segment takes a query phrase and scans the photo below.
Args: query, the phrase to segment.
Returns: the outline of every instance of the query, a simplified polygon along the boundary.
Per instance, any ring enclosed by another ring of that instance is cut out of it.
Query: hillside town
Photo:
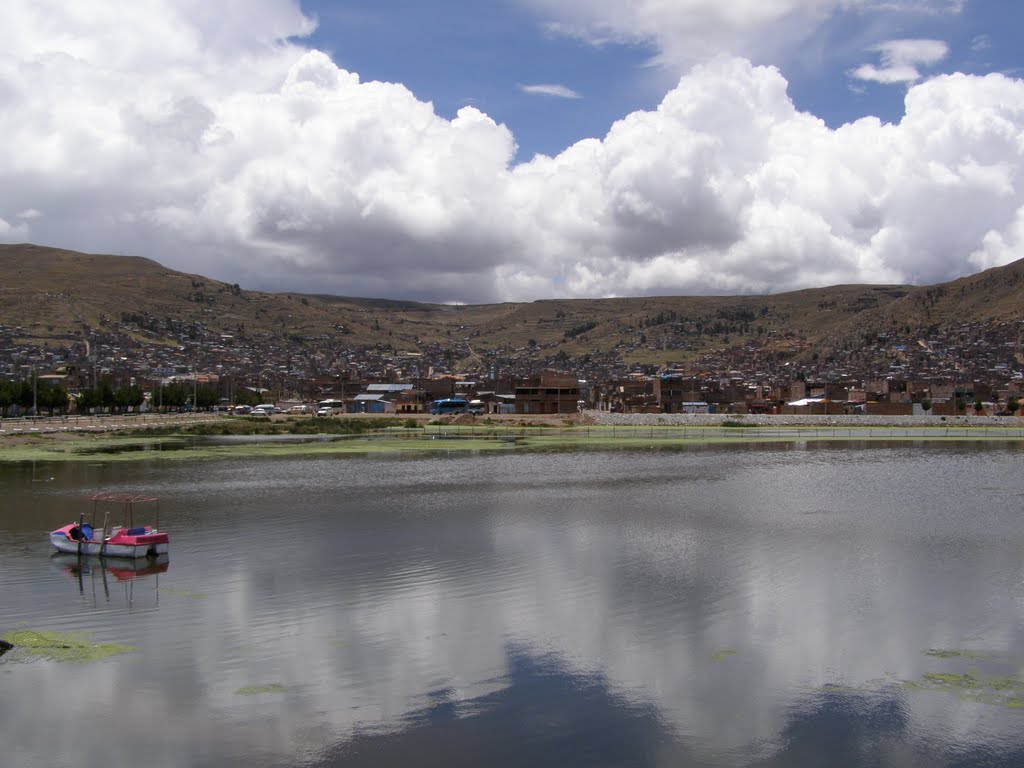
[[[765,339],[722,349],[684,365],[628,366],[619,354],[569,356],[550,347],[532,346],[509,355],[477,350],[471,358],[457,358],[449,346],[423,344],[415,351],[399,352],[382,345],[340,346],[330,338],[291,339],[214,333],[198,322],[161,329],[177,343],[149,343],[129,318],[43,346],[24,342],[25,328],[0,325],[0,414],[6,416],[36,413],[79,413],[118,409],[137,411],[194,408],[226,409],[241,404],[277,403],[312,406],[328,401],[334,413],[412,414],[429,412],[433,400],[463,397],[484,414],[564,414],[583,409],[641,413],[707,413],[925,415],[1013,415],[1023,397],[1021,323],[964,323],[941,334],[870,335],[854,349],[820,355],[798,339],[792,344],[799,354],[783,355],[770,352]],[[130,392],[117,400],[112,393]]]

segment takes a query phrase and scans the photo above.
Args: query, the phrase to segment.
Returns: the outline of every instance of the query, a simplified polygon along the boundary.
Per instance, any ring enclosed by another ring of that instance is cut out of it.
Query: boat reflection
[[[159,601],[159,575],[169,569],[169,555],[165,554],[155,557],[135,559],[112,559],[89,555],[77,555],[57,552],[51,556],[51,561],[75,581],[82,597],[91,597],[96,606],[102,602],[113,605],[122,599],[117,594],[123,592],[124,605],[131,611],[139,607],[156,608]],[[136,606],[136,598],[145,599],[143,606]],[[136,582],[142,582],[140,587],[136,588]]]

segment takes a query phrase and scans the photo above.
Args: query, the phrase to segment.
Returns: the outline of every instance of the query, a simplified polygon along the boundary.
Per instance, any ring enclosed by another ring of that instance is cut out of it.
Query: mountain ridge
[[[706,357],[740,355],[753,349],[762,356],[802,360],[848,354],[872,340],[902,338],[908,343],[932,336],[940,337],[961,325],[1000,326],[1024,322],[1024,259],[940,284],[926,286],[849,284],[762,295],[660,296],[595,299],[560,299],[468,305],[443,305],[400,300],[249,290],[200,275],[176,271],[146,257],[83,253],[26,243],[0,246],[0,268],[5,279],[0,291],[0,326],[21,329],[12,335],[25,346],[58,346],[99,332],[116,333],[155,345],[180,345],[194,335],[196,341],[236,336],[304,347],[322,345],[381,348],[408,353],[445,349],[453,366],[496,356],[530,356],[536,359],[620,358],[622,364],[665,367],[697,365]]]

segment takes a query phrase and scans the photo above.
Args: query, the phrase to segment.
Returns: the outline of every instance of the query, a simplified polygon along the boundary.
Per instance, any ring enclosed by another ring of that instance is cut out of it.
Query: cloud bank
[[[654,110],[626,115],[600,137],[581,141],[558,155],[513,165],[516,143],[510,130],[471,106],[446,119],[400,84],[366,82],[300,42],[315,27],[295,3],[281,0],[211,4],[154,0],[144,6],[97,0],[84,15],[65,3],[14,1],[0,37],[0,240],[149,256],[169,266],[256,288],[441,301],[485,302],[560,297],[776,291],[847,282],[937,282],[1024,257],[1024,81],[1000,75],[936,77],[909,87],[904,120],[895,125],[868,118],[834,129],[794,107],[779,70],[724,54],[689,68]],[[867,6],[853,1],[721,3],[693,0],[694,9],[719,14],[720,27],[742,37],[741,5],[798,34],[838,7]],[[601,27],[595,10],[578,29],[650,37],[661,3],[637,2],[621,28]],[[904,48],[902,63],[928,63],[939,51]],[[605,3],[562,4],[582,14]],[[932,12],[955,10],[952,3],[924,3]]]
[[[805,43],[830,20],[845,14],[871,18],[884,26],[890,18],[955,16],[963,10],[966,0],[728,0],[672,0],[521,0],[549,20],[545,25],[550,33],[573,37],[595,45],[628,44],[648,46],[652,52],[652,64],[677,71],[720,54],[739,55],[760,63],[777,61]]]

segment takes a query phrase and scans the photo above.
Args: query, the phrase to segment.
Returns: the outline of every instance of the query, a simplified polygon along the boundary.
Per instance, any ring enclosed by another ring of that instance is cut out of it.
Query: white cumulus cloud
[[[88,15],[72,3],[13,1],[0,37],[0,239],[150,256],[169,266],[256,288],[442,301],[486,302],[554,297],[775,291],[844,282],[937,282],[1021,257],[1024,192],[1024,82],[1001,75],[936,77],[908,88],[905,119],[895,125],[868,118],[834,129],[794,107],[780,71],[724,55],[685,72],[655,109],[625,115],[602,136],[581,141],[555,156],[513,165],[516,143],[508,128],[470,106],[448,120],[400,84],[366,81],[295,40],[312,27],[294,3],[147,3],[135,27],[101,23],[130,4],[95,0]],[[767,3],[777,10],[802,4],[794,3]]]

